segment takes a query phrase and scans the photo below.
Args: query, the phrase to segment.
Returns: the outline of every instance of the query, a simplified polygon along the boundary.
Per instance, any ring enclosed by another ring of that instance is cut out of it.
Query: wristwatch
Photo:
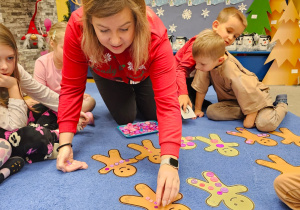
[[[179,169],[179,165],[178,160],[175,159],[171,157],[170,158],[166,158],[161,161],[160,165],[168,164],[168,165],[172,166],[176,169]]]

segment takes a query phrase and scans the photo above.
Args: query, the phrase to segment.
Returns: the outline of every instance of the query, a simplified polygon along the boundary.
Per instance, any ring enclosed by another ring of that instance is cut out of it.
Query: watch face
[[[170,164],[175,167],[178,167],[178,160],[171,158],[170,159]]]

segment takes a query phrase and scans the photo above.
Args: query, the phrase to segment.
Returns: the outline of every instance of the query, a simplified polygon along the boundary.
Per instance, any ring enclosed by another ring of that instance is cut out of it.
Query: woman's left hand
[[[179,176],[178,174],[178,170],[172,166],[165,164],[161,165],[158,174],[157,183],[156,198],[157,206],[162,205],[163,207],[169,204],[174,201],[179,192],[180,184]]]

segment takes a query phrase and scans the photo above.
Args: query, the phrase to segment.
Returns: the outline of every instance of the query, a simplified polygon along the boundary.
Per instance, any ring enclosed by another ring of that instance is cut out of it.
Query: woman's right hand
[[[185,113],[186,111],[187,106],[188,104],[191,108],[192,107],[192,103],[188,95],[180,95],[178,98],[180,106],[180,108],[182,108]]]
[[[57,162],[56,166],[58,170],[60,170],[64,172],[71,172],[80,169],[87,169],[88,167],[88,166],[85,162],[79,161],[73,159],[73,151],[71,147],[72,146],[65,146],[60,148],[57,158]]]

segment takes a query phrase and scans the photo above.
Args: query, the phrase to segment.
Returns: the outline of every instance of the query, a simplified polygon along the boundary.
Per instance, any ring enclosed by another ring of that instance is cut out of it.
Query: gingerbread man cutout
[[[200,136],[195,137],[195,139],[203,142],[208,144],[209,146],[204,149],[206,151],[211,152],[215,150],[216,150],[221,154],[225,156],[237,156],[239,153],[239,151],[232,147],[236,147],[240,145],[237,143],[224,143],[221,139],[217,134],[209,134],[210,139]]]
[[[237,136],[246,138],[245,143],[249,144],[253,144],[256,142],[262,145],[267,146],[276,146],[278,143],[274,140],[269,138],[265,138],[271,136],[268,134],[256,134],[252,133],[246,129],[241,127],[237,127],[236,130],[240,132],[227,131],[226,134]]]
[[[182,137],[181,140],[181,147],[179,148],[186,150],[190,150],[196,148],[197,145],[193,142],[191,141],[196,139],[194,138],[196,137],[189,136],[185,136],[187,137]]]
[[[212,207],[218,207],[222,201],[229,209],[236,210],[252,210],[255,206],[251,199],[239,193],[248,191],[247,187],[240,185],[227,186],[222,183],[216,175],[212,172],[208,171],[203,171],[202,175],[206,180],[207,182],[197,179],[193,178],[189,178],[186,180],[188,184],[203,190],[211,194],[206,200],[207,204]]]
[[[155,148],[151,140],[143,140],[142,142],[142,146],[137,144],[128,144],[127,147],[131,148],[140,152],[140,154],[135,157],[135,159],[140,160],[144,159],[144,158],[148,157],[148,160],[153,163],[159,164],[161,162],[160,155],[160,149]]]
[[[137,170],[135,166],[130,165],[130,164],[138,162],[139,161],[133,158],[129,159],[123,159],[120,155],[119,151],[117,150],[109,150],[108,155],[109,153],[109,157],[102,155],[93,155],[92,158],[93,159],[103,163],[107,165],[98,171],[101,174],[106,174],[110,172],[111,170],[116,176],[123,177],[127,177],[131,176],[135,174]]]
[[[268,167],[279,171],[282,173],[289,173],[300,172],[300,166],[294,166],[288,163],[283,159],[280,157],[276,155],[271,155],[273,154],[269,155],[268,154],[269,159],[273,161],[273,162],[262,160],[260,159],[256,160],[256,163],[260,165]]]
[[[273,131],[268,133],[284,138],[281,142],[284,144],[289,144],[293,143],[298,146],[300,146],[300,136],[296,135],[293,133],[287,128],[280,128],[278,129],[282,132]]]
[[[141,183],[135,186],[136,191],[142,196],[127,195],[121,196],[119,200],[120,200],[121,203],[126,204],[132,205],[134,206],[141,207],[147,210],[189,210],[191,209],[186,206],[181,204],[173,203],[183,198],[183,194],[179,193],[174,201],[165,207],[159,206],[158,207],[156,201],[155,203],[156,197],[155,193],[148,185]]]

